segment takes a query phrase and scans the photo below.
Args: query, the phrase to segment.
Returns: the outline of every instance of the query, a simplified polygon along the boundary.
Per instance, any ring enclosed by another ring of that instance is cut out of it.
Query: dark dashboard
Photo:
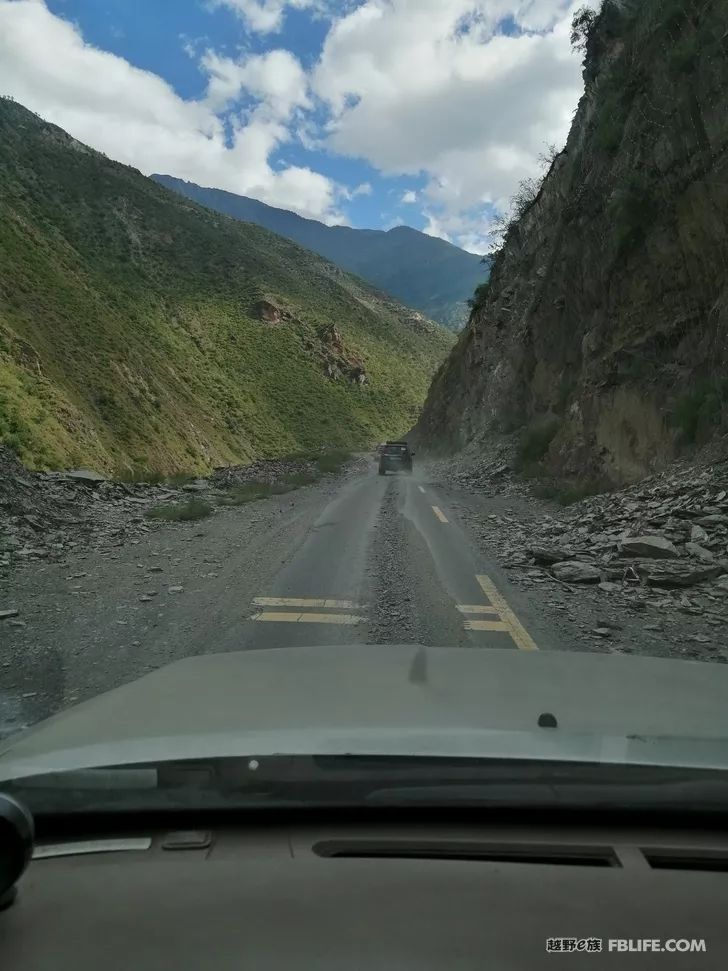
[[[14,971],[190,969],[357,969],[485,969],[529,971],[543,967],[725,968],[728,949],[725,903],[728,887],[728,834],[719,826],[654,825],[648,820],[597,821],[500,815],[497,819],[444,813],[425,816],[413,810],[394,819],[372,813],[280,814],[267,819],[255,816],[138,817],[86,825],[79,819],[66,826],[41,825],[32,861],[20,881],[17,901],[0,915],[2,966]],[[548,952],[547,946],[561,950],[586,948],[569,954]]]

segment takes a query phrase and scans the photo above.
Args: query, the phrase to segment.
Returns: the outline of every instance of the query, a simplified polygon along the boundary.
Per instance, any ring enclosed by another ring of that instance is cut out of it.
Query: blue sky
[[[504,210],[519,181],[539,173],[538,157],[547,145],[563,143],[582,88],[578,58],[569,50],[568,27],[575,4],[569,0],[0,0],[0,89],[113,158],[134,165],[147,174],[158,171],[254,197],[323,221],[382,229],[404,222],[478,252],[486,251],[493,214]]]

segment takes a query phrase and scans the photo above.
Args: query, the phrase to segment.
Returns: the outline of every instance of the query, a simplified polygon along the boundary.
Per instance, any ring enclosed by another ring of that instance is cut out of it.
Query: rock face
[[[607,0],[589,39],[585,63],[585,89],[564,151],[555,159],[537,196],[511,227],[493,267],[490,285],[449,359],[435,377],[416,435],[425,443],[448,451],[488,439],[490,433],[527,429],[547,416],[557,428],[543,461],[554,474],[628,483],[666,466],[687,443],[706,441],[722,426],[728,389],[724,376],[728,359],[728,183],[725,173],[728,130],[727,4],[722,0],[696,4],[687,0],[644,0],[638,4]]]

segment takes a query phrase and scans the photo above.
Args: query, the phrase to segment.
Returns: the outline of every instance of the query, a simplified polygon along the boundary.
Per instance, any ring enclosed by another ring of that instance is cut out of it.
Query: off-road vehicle
[[[413,454],[410,450],[406,442],[387,442],[381,450],[379,458],[379,475],[385,475],[388,471],[412,473],[412,462]]]

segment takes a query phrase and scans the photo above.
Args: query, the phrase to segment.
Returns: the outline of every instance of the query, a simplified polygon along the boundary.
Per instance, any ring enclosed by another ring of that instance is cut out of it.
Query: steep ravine
[[[607,0],[589,36],[585,60],[585,89],[564,151],[556,158],[535,201],[511,227],[493,269],[490,286],[451,355],[435,377],[415,436],[434,449],[451,450],[486,442],[492,434],[548,428],[542,459],[543,470],[562,476],[628,482],[664,466],[676,456],[721,435],[728,410],[728,8],[724,0]]]

